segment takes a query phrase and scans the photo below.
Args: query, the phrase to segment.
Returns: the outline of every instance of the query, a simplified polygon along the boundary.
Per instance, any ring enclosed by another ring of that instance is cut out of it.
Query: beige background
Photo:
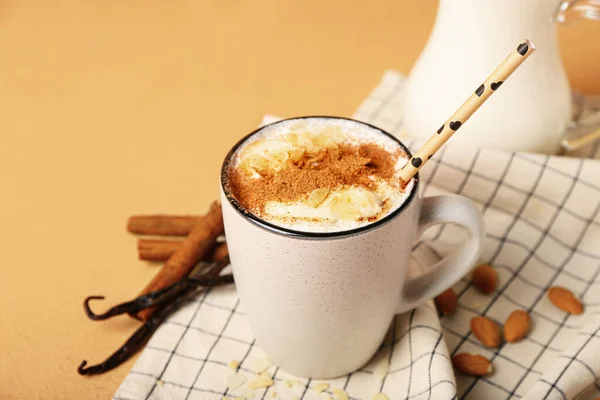
[[[0,244],[3,255],[0,279],[0,399],[105,399],[111,397],[133,362],[105,375],[87,378],[76,375],[76,367],[84,357],[93,364],[104,359],[132,333],[139,324],[125,317],[95,324],[85,318],[81,304],[86,294],[106,294],[107,305],[134,297],[158,268],[136,260],[135,238],[125,232],[125,221],[130,213],[201,213],[218,194],[217,177],[221,159],[232,143],[255,127],[266,112],[287,116],[318,113],[349,116],[388,67],[408,73],[432,27],[436,1],[377,0],[368,2],[328,1],[203,0],[175,1],[152,0],[39,2],[0,0]],[[571,82],[580,89],[600,94],[600,24],[584,23],[560,30],[561,44]]]

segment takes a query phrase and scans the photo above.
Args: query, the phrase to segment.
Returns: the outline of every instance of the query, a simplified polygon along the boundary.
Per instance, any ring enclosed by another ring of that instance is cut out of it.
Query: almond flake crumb
[[[330,385],[327,383],[318,383],[314,385],[313,388],[317,393],[320,393],[328,389]]]
[[[240,365],[239,361],[235,360],[233,360],[228,363],[229,368],[236,370],[239,366]]]
[[[263,372],[269,368],[272,364],[269,359],[263,358],[261,359],[257,359],[253,360],[251,368],[251,370],[257,374]]]
[[[348,400],[349,398],[348,394],[343,390],[338,388],[334,388],[333,387],[332,392],[336,400]]]
[[[247,379],[247,377],[241,372],[237,372],[227,377],[225,383],[229,390],[233,390],[239,387],[245,383]]]
[[[163,386],[164,382],[161,380],[157,380],[157,382],[156,382],[158,386]]]
[[[388,396],[383,393],[376,393],[372,398],[372,400],[389,400]]]
[[[248,387],[251,389],[267,388],[273,385],[273,381],[271,377],[269,376],[264,375],[260,375],[248,383]]]
[[[274,398],[275,398],[277,394],[274,390],[272,393],[271,391],[271,397]]]
[[[285,382],[287,387],[290,388],[295,385],[300,385],[301,383],[300,381],[296,380],[288,380],[286,381]]]

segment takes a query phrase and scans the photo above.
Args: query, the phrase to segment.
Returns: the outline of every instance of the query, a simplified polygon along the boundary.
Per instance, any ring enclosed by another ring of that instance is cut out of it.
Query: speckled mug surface
[[[454,195],[420,198],[418,194],[418,178],[404,204],[376,222],[348,231],[310,233],[281,228],[266,222],[246,211],[228,190],[229,163],[237,148],[251,136],[260,132],[260,127],[237,143],[225,158],[221,174],[221,195],[225,229],[236,287],[243,307],[258,344],[273,362],[288,372],[297,376],[321,379],[338,377],[359,369],[375,354],[384,337],[395,314],[415,308],[453,285],[473,267],[481,253],[484,234],[484,225],[480,212],[470,200]],[[406,275],[412,244],[428,227],[442,223],[454,223],[465,227],[470,233],[470,239],[424,274],[408,279]],[[364,124],[370,130],[374,129],[387,136],[392,136],[376,127]],[[398,141],[409,156],[410,152]],[[339,118],[327,116],[334,122]]]

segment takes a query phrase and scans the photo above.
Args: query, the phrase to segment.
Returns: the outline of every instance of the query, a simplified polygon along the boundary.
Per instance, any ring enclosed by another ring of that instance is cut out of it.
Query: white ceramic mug
[[[450,287],[469,271],[481,254],[484,235],[484,224],[480,212],[469,199],[454,195],[420,198],[418,194],[418,179],[405,203],[399,208],[376,222],[348,231],[325,233],[300,232],[275,226],[246,211],[230,193],[228,182],[229,163],[237,148],[251,136],[260,132],[260,127],[236,144],[226,157],[221,172],[221,193],[225,230],[235,282],[242,306],[258,343],[272,361],[288,372],[298,376],[322,379],[344,375],[359,369],[375,354],[396,314],[415,308]],[[419,236],[429,227],[440,223],[453,223],[466,227],[471,238],[426,273],[406,280],[411,247]],[[392,136],[378,128],[365,124],[369,130],[375,129],[384,135]]]

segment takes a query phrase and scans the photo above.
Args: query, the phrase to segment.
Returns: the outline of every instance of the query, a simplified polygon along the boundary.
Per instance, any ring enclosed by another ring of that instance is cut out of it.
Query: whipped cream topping
[[[353,121],[322,118],[287,120],[268,126],[252,137],[237,150],[229,167],[241,172],[250,191],[254,182],[257,184],[293,166],[311,164],[310,168],[319,168],[325,151],[334,151],[343,145],[351,146],[376,145],[379,152],[386,151],[394,162],[393,167],[394,172],[399,171],[407,161],[407,157],[396,141],[376,130]],[[353,229],[376,221],[400,207],[411,193],[414,183],[412,179],[403,189],[396,173],[387,179],[375,173],[367,177],[367,184],[337,184],[319,188],[318,182],[300,197],[291,201],[281,201],[266,199],[261,210],[244,203],[242,199],[238,198],[243,206],[262,219],[275,225],[299,231],[312,232],[335,232]],[[351,161],[369,166],[372,158],[355,155]]]

